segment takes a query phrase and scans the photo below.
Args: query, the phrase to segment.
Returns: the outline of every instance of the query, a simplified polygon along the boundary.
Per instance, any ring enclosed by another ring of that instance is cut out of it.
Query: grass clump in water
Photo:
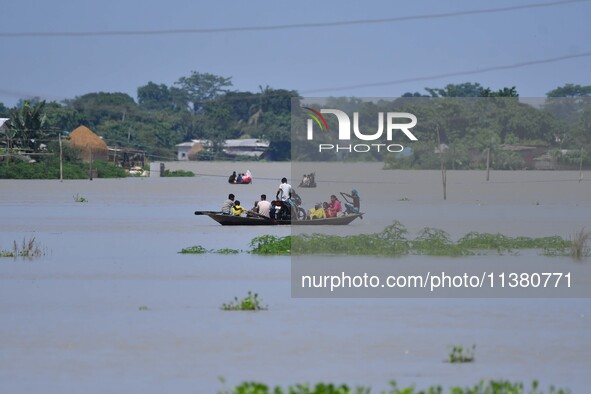
[[[577,260],[581,260],[586,257],[591,255],[591,250],[588,245],[588,243],[591,238],[591,232],[585,230],[585,228],[583,228],[575,233],[570,241],[569,250],[569,255]]]
[[[251,311],[266,310],[267,306],[262,305],[262,299],[259,298],[257,293],[253,294],[250,290],[247,296],[240,300],[236,296],[232,302],[222,304],[221,309],[227,311]]]
[[[224,248],[213,251],[215,252],[215,253],[227,255],[232,254],[236,254],[240,253],[240,250],[228,248]]]
[[[33,259],[31,258],[39,257],[46,254],[45,250],[44,250],[36,240],[35,237],[28,239],[24,238],[20,244],[15,240],[13,244],[12,250],[0,250],[0,257],[10,257],[15,258],[19,257]]]
[[[77,202],[82,203],[87,202],[89,201],[85,198],[78,195],[80,194],[77,194],[73,196],[74,201]]]
[[[186,254],[203,254],[208,252],[209,251],[202,246],[200,245],[196,245],[190,247],[184,248],[179,252],[177,253]]]
[[[466,348],[460,345],[456,345],[451,347],[450,352],[447,359],[447,362],[452,363],[466,363],[473,362],[475,359],[474,355],[475,349],[475,344],[470,348]]]

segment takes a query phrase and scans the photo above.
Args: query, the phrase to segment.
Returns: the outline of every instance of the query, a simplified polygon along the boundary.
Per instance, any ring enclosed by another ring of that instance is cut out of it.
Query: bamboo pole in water
[[[59,141],[60,159],[60,182],[63,182],[63,152],[62,145],[61,134],[59,134],[58,137]]]
[[[442,150],[440,135],[439,130],[439,126],[437,125],[436,127],[438,143],[438,147],[440,156],[440,160],[442,176],[443,193],[443,197],[445,201],[446,199],[446,171],[445,164],[443,158],[443,148]]]

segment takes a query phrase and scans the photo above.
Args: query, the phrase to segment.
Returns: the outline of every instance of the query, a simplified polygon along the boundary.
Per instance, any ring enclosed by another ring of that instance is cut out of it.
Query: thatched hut
[[[105,142],[98,136],[85,126],[80,126],[72,131],[69,136],[69,142],[71,146],[80,150],[80,156],[84,162],[88,162],[92,156],[92,160],[108,160],[108,148]]]

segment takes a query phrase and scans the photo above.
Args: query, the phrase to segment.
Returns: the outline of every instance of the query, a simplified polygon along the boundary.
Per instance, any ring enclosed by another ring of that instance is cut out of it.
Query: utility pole
[[[62,145],[61,134],[58,134],[59,143],[60,157],[60,182],[63,182],[63,152]]]
[[[490,176],[490,147],[488,147],[487,150],[486,168],[486,180],[488,183]]]
[[[92,169],[92,150],[89,146],[89,180],[93,180]]]

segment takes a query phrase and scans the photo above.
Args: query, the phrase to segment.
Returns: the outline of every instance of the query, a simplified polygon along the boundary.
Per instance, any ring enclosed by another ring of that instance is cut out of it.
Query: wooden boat
[[[267,218],[261,215],[244,217],[224,214],[220,212],[210,211],[195,211],[195,215],[202,215],[207,216],[224,226],[246,226],[269,225],[347,225],[357,218],[362,216],[364,214],[352,214],[331,218],[319,219],[297,220],[293,221],[289,220],[278,220]]]

